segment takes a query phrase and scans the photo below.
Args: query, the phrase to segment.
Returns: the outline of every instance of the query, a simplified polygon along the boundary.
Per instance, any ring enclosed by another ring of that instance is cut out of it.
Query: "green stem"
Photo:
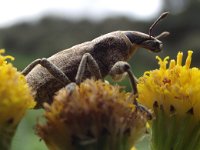
[[[177,123],[177,118],[175,114],[174,114],[170,116],[169,117],[167,120],[167,126],[169,127],[166,127],[167,133],[166,137],[166,141],[163,147],[163,150],[169,150],[173,147],[171,146],[174,145],[174,141],[176,140],[177,130],[176,121]]]
[[[165,114],[163,109],[162,107],[160,108],[155,108],[155,110],[154,110],[156,118],[153,120],[152,125],[152,142],[151,149],[154,150],[159,150],[163,149],[164,142],[166,137],[165,136],[165,116],[164,118]]]
[[[200,149],[199,145],[200,147],[200,122],[198,123],[197,124],[193,129],[191,134],[188,138],[189,142],[190,141],[188,145],[186,145],[185,150],[199,150]]]
[[[2,128],[0,132],[0,150],[10,150],[12,139],[16,130],[16,128],[9,126]]]
[[[175,145],[173,146],[173,150],[181,150],[185,148],[184,146],[186,145],[188,141],[187,138],[189,136],[191,128],[191,124],[193,116],[191,114],[187,114],[186,117],[181,120],[180,121],[178,128],[179,128],[178,130],[178,134],[177,136]]]

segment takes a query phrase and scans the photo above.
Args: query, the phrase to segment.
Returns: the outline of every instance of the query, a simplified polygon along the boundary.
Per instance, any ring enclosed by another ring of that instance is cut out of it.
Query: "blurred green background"
[[[20,70],[21,70],[32,61],[37,58],[48,57],[61,50],[86,41],[91,40],[96,37],[109,32],[117,30],[136,30],[147,33],[150,25],[156,19],[146,20],[141,20],[137,18],[133,19],[122,15],[106,18],[100,21],[93,21],[90,19],[81,18],[78,20],[69,19],[64,17],[59,17],[59,15],[46,15],[35,21],[22,22],[9,26],[0,27],[0,48],[5,48],[7,53],[15,57],[14,65]],[[164,49],[161,53],[157,54],[150,53],[143,49],[140,49],[130,61],[133,71],[137,77],[141,76],[145,70],[155,69],[158,66],[154,56],[158,55],[163,58],[168,55],[174,59],[178,51],[183,51],[186,57],[186,51],[190,49],[194,51],[192,65],[198,67],[200,66],[199,57],[200,59],[200,21],[199,17],[200,13],[200,0],[163,0],[160,10],[157,14],[157,16],[164,11],[170,11],[171,14],[157,26],[153,32],[154,36],[165,30],[169,31],[172,35],[162,40],[164,44]],[[42,113],[42,110],[32,110],[27,112],[25,117],[20,124],[15,135],[12,146],[12,150],[46,150],[44,143],[34,134],[34,127],[36,121]],[[147,139],[138,144],[138,149],[143,150],[148,149],[145,143],[149,141]],[[120,84],[129,86],[127,80],[120,83]]]

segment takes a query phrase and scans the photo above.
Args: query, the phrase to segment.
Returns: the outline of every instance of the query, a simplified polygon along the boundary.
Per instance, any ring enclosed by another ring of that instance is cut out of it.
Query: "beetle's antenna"
[[[150,26],[149,31],[149,35],[151,39],[151,37],[152,31],[154,27],[158,24],[158,22],[166,17],[169,13],[170,12],[165,12],[161,14],[157,20],[155,20],[155,22]]]
[[[171,34],[169,33],[171,32],[165,31],[155,37],[157,39],[163,38]]]

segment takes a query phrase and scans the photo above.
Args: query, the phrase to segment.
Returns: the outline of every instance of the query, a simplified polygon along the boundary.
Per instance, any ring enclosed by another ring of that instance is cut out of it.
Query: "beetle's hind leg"
[[[27,75],[35,66],[39,64],[48,70],[51,75],[52,75],[59,81],[63,84],[66,85],[70,83],[71,82],[67,76],[66,76],[62,70],[61,70],[55,65],[51,62],[45,58],[41,58],[43,59],[37,59],[27,66],[22,72],[23,75]]]
[[[138,110],[142,111],[147,113],[147,116],[150,120],[152,117],[152,116],[148,109],[142,105],[138,103],[137,99],[136,98],[138,97],[138,93],[137,86],[138,81],[137,79],[131,70],[131,69],[130,65],[126,62],[122,61],[119,61],[115,63],[111,69],[109,73],[112,76],[110,77],[115,77],[117,75],[121,75],[125,73],[127,73],[132,87],[132,96],[131,94],[130,99],[134,98],[133,101],[133,102]]]
[[[84,74],[87,68],[88,66],[88,68],[91,73],[95,78],[96,79],[102,79],[102,76],[98,65],[96,61],[92,56],[91,54],[87,53],[85,53],[82,57],[81,61],[79,65],[77,73],[75,79],[77,84],[81,83],[84,77]]]

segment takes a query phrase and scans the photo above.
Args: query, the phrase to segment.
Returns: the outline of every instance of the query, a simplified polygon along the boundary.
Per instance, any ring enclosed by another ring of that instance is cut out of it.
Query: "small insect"
[[[163,32],[157,36],[153,37],[152,34],[152,30],[158,22],[167,16],[169,12],[165,12],[153,23],[149,29],[149,33],[147,34],[141,32],[135,31],[117,31],[106,34],[96,38],[91,41],[85,42],[81,44],[72,47],[59,52],[48,58],[37,59],[27,66],[22,72],[26,77],[26,79],[30,87],[32,88],[37,104],[36,108],[42,107],[43,102],[51,103],[53,97],[58,90],[73,82],[77,84],[81,83],[85,79],[93,77],[96,79],[102,79],[109,74],[114,80],[118,80],[124,77],[124,73],[128,74],[129,79],[130,79],[134,94],[137,94],[137,90],[136,85],[137,80],[131,70],[130,65],[126,61],[131,58],[138,48],[144,48],[149,50],[153,52],[160,52],[163,46],[162,42],[159,39],[169,35],[169,32]]]

